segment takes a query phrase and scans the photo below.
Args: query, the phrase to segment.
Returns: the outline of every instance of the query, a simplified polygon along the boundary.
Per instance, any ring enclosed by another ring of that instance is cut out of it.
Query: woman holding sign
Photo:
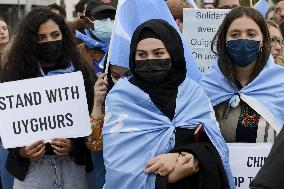
[[[139,26],[133,34],[130,48],[129,65],[133,76],[129,80],[125,78],[118,81],[106,98],[106,112],[103,133],[103,148],[106,171],[106,182],[104,188],[109,189],[117,188],[121,189],[140,188],[154,189],[173,188],[206,188],[210,186],[217,189],[224,188],[229,188],[229,182],[232,186],[232,179],[228,162],[228,150],[219,130],[209,101],[204,91],[192,80],[186,77],[186,66],[181,38],[175,28],[165,21],[156,19],[147,21]],[[205,125],[201,131],[199,124]]]
[[[4,66],[4,70],[2,74],[2,81],[12,81],[68,73],[76,71],[82,71],[84,78],[89,107],[89,111],[92,109],[93,89],[92,77],[82,61],[73,42],[73,37],[66,24],[64,18],[44,8],[34,9],[23,19],[17,34],[7,58],[7,62]],[[34,189],[38,188],[47,189],[55,188],[74,189],[83,189],[88,188],[86,179],[85,166],[88,155],[88,151],[85,147],[83,138],[72,139],[56,138],[46,145],[43,141],[35,141],[33,144],[19,148],[11,149],[7,159],[6,166],[9,172],[15,177],[14,186],[15,189]]]
[[[284,109],[284,79],[284,69],[274,63],[273,57],[270,54],[270,39],[268,30],[265,21],[260,13],[253,8],[241,7],[235,9],[228,13],[214,38],[212,45],[212,49],[219,57],[217,62],[209,73],[202,78],[201,83],[210,99],[214,107],[217,119],[219,122],[222,134],[227,142],[243,142],[247,143],[266,142],[273,142],[280,131],[284,123],[284,119],[283,115]]]

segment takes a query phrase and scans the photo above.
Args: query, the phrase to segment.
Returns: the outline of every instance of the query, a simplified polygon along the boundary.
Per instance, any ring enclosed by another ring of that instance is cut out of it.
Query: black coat
[[[178,181],[176,183],[168,184],[168,180],[167,176],[163,177],[157,176],[156,183],[156,189],[230,189],[229,184],[222,162],[218,152],[214,146],[203,131],[201,137],[197,142],[194,138],[194,130],[182,129],[177,128],[176,137],[176,143],[175,148],[170,152],[187,152],[193,154],[195,158],[197,158],[199,162],[199,171],[192,175]]]
[[[258,173],[250,185],[250,189],[280,189],[284,188],[284,181],[283,177],[284,171],[284,153],[283,149],[284,143],[284,131],[283,128],[277,137],[267,158],[263,166]]]

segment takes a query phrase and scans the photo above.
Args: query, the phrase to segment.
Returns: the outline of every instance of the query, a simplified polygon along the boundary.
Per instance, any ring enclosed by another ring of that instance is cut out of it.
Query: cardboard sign
[[[232,171],[235,183],[237,189],[248,189],[250,183],[256,175],[261,167],[262,167],[271,149],[272,145],[272,143],[228,143],[228,145],[230,153],[230,164]]]
[[[73,138],[85,136],[91,134],[91,129],[89,120],[89,116],[83,77],[81,72],[73,72],[75,73],[70,73],[52,76],[9,82],[0,84],[0,118],[1,122],[0,129],[0,135],[4,148],[11,148],[25,146],[42,139],[48,141],[56,137],[65,138]]]
[[[211,50],[211,43],[221,24],[223,20],[226,15],[230,10],[226,9],[184,9],[183,14],[183,34],[190,47],[193,57],[198,65],[200,70],[203,75],[211,68],[213,63],[217,61],[217,57]]]

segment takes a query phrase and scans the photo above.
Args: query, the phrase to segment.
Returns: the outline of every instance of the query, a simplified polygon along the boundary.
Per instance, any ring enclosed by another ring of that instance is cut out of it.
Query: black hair
[[[54,9],[58,10],[60,15],[64,17],[65,19],[66,17],[66,13],[65,9],[61,6],[55,3],[47,6],[52,10],[53,9]]]

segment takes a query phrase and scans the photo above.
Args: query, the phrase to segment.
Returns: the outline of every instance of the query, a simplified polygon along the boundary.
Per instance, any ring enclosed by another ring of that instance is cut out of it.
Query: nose
[[[282,16],[280,17],[284,17],[284,9],[281,9],[280,15]]]
[[[47,36],[46,40],[48,41],[46,42],[54,41],[54,40],[50,35],[48,36]]]
[[[275,49],[279,51],[281,50],[281,46],[278,42],[276,45],[275,43]]]

